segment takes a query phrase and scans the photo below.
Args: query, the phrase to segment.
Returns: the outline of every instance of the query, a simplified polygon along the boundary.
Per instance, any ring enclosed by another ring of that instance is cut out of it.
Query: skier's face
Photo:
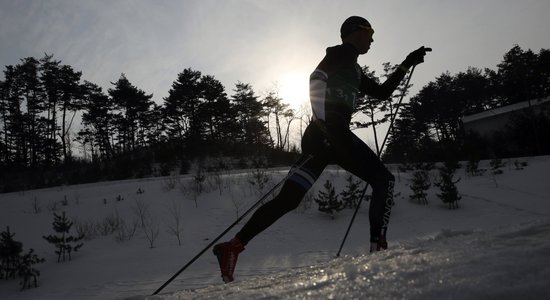
[[[373,41],[373,37],[374,31],[372,28],[368,27],[364,27],[357,31],[357,46],[360,53],[363,54],[367,53]]]
[[[360,54],[366,54],[370,48],[371,43],[373,42],[373,38],[374,30],[370,27],[366,27],[361,26],[358,30],[355,31],[346,37],[344,41],[349,42],[356,47]]]

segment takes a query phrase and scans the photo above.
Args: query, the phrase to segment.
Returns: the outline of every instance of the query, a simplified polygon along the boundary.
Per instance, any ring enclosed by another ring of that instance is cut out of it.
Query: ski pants
[[[338,138],[329,144],[328,140],[313,122],[307,128],[302,139],[302,154],[293,166],[289,172],[289,176],[284,183],[278,195],[270,201],[258,208],[250,219],[236,235],[245,245],[258,234],[267,228],[282,216],[298,207],[304,196],[319,177],[328,164],[335,163],[356,176],[369,183],[372,188],[372,196],[369,208],[370,236],[371,242],[377,242],[381,237],[385,238],[393,203],[393,189],[395,178],[384,165],[373,151],[362,141],[348,129],[338,133]]]

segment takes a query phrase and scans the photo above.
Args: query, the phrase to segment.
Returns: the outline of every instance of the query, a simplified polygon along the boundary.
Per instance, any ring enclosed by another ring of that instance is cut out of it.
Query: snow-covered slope
[[[395,167],[397,197],[390,226],[388,251],[372,255],[368,254],[368,204],[362,206],[340,259],[334,258],[352,213],[350,209],[340,212],[334,220],[318,212],[315,205],[302,207],[284,217],[250,243],[240,257],[233,284],[221,284],[216,258],[209,251],[153,299],[254,299],[311,298],[315,299],[386,298],[450,299],[478,298],[541,299],[548,298],[549,289],[543,285],[548,282],[550,226],[550,156],[520,159],[529,163],[525,170],[516,170],[511,160],[501,176],[467,177],[461,169],[456,176],[462,178],[457,187],[463,197],[458,210],[450,210],[436,197],[437,187],[429,191],[429,205],[423,206],[410,201],[409,174],[399,173]],[[146,298],[256,201],[262,192],[248,183],[253,178],[247,173],[208,175],[204,192],[196,196],[192,188],[193,176],[133,180],[61,187],[0,195],[0,231],[9,226],[26,250],[32,248],[48,261],[36,267],[41,271],[39,287],[20,292],[16,281],[0,281],[0,299],[105,299]],[[53,248],[41,236],[52,233],[53,209],[57,212],[65,211],[76,223],[101,225],[116,216],[129,227],[135,222],[139,206],[145,209],[149,225],[160,232],[152,247],[140,227],[131,240],[116,241],[116,233],[86,241],[81,251],[74,253],[72,262],[58,263]],[[313,188],[319,190],[327,179],[332,181],[338,190],[345,186],[346,173],[334,168],[328,169]],[[175,224],[172,215],[174,204],[181,209],[181,247],[174,235],[168,234],[168,227]],[[284,176],[285,171],[273,170],[268,174],[273,185]],[[225,237],[230,238],[239,229],[239,225]],[[125,200],[117,201],[119,195]]]
[[[337,299],[550,299],[550,222],[535,222],[499,231],[459,231],[445,230],[432,238],[399,244],[387,251],[371,255],[350,256],[334,259],[307,267],[301,267],[262,276],[255,276],[226,285],[215,285],[194,290],[187,290],[161,296],[147,297],[146,299]]]

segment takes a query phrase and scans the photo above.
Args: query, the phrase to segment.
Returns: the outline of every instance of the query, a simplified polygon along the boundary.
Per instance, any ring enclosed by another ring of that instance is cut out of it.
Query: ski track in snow
[[[518,211],[538,216],[548,216],[548,214],[535,211],[533,211],[526,209],[513,205],[503,203],[499,203],[498,201],[493,200],[482,197],[461,193],[462,196],[465,196],[474,199],[476,199],[491,203],[501,207],[509,208]]]

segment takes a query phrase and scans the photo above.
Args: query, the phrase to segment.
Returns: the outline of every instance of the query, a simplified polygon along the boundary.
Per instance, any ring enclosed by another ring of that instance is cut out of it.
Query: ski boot
[[[385,236],[383,236],[376,239],[371,239],[370,253],[375,252],[386,250],[388,246],[387,243]]]
[[[217,257],[219,264],[223,281],[226,283],[232,282],[234,280],[233,275],[237,261],[239,253],[245,249],[241,241],[237,238],[233,238],[232,240],[215,245],[213,249],[213,254]]]

